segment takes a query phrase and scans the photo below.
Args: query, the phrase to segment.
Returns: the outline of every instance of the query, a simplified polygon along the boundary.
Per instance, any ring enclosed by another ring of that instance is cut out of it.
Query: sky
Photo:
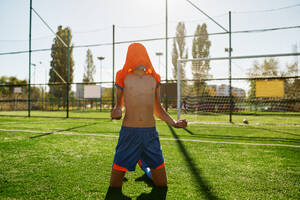
[[[112,26],[115,25],[115,36],[116,42],[165,37],[166,25],[166,0],[87,0],[83,1],[77,0],[33,0],[33,7],[55,32],[58,26],[70,27],[73,34],[72,45],[82,45],[112,43]],[[232,11],[232,31],[294,26],[300,26],[300,0],[228,0],[224,1],[216,0],[190,0],[196,5],[220,24],[227,29],[229,25],[228,11]],[[0,0],[0,53],[28,50],[29,20],[29,0]],[[288,53],[292,52],[293,45],[297,45],[300,52],[300,29],[294,29],[260,33],[232,34],[232,56],[283,53]],[[207,23],[208,33],[224,32],[221,28],[201,13],[185,0],[168,0],[168,36],[174,36],[178,22],[185,22],[187,35],[193,35],[198,24]],[[28,53],[22,54],[0,55],[0,76],[16,76],[20,79],[29,79]],[[95,81],[112,81],[112,45],[103,45],[96,47],[90,47],[96,67]],[[32,49],[50,49],[54,38],[52,33],[33,12],[32,17]],[[45,83],[48,79],[51,57],[51,51],[32,52],[32,63],[37,64],[32,69],[32,83]],[[155,68],[165,80],[166,56],[165,40],[143,42]],[[209,36],[212,44],[210,50],[210,57],[224,57],[229,55],[223,50],[228,47],[228,34]],[[74,69],[74,82],[82,82],[84,70],[87,48],[75,48],[73,55],[75,64]],[[253,66],[254,60],[262,63],[263,59],[233,60],[232,77],[246,77],[248,69]],[[210,72],[213,78],[221,78],[228,77],[228,61],[211,61],[211,68]],[[122,68],[125,61],[126,54],[129,43],[116,45],[115,64],[116,71]],[[173,79],[171,58],[173,41],[168,39],[168,79]],[[277,58],[280,64],[280,70],[284,71],[286,65],[295,61],[295,57]],[[233,84],[237,87],[248,89],[248,83],[235,81]],[[189,56],[191,59],[192,38],[186,39]],[[188,78],[192,78],[190,62],[186,67]],[[100,56],[106,57],[102,63],[96,58]],[[164,54],[160,57],[156,56],[157,51]],[[220,84],[225,82],[211,82],[215,84]],[[102,67],[102,76],[100,73]]]

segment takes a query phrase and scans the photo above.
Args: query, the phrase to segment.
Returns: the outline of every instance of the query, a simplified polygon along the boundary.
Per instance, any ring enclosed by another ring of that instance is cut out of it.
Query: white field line
[[[197,124],[214,125],[242,125],[246,127],[246,126],[251,125],[262,125],[279,126],[293,126],[300,127],[300,124],[296,124],[280,123],[250,123],[248,124],[236,122],[232,123],[226,122],[217,122],[201,121],[192,121],[187,123],[192,124]]]
[[[70,123],[74,124],[74,121],[35,121],[21,122],[15,121],[17,122],[4,122],[2,123],[1,121],[0,125],[13,124],[35,124],[48,123],[46,124],[51,123],[66,123],[66,124]],[[82,121],[78,121],[75,123],[87,123],[83,121]]]
[[[279,126],[287,126],[300,127],[300,124],[284,123],[252,123],[246,124],[238,122],[231,123],[227,122],[222,122],[204,121],[189,121],[188,124],[195,124],[214,125],[224,125],[228,126],[241,125],[246,127],[249,125],[260,125]],[[65,124],[71,123],[75,123],[72,121],[60,121],[62,120],[56,121],[49,121],[44,120],[40,121],[30,121],[21,123],[17,121],[15,122],[0,122],[0,125],[13,124],[38,124],[46,122],[47,123],[67,123]],[[79,123],[85,123],[87,123],[83,121],[81,122],[79,121]],[[163,121],[159,119],[157,120],[155,121]],[[98,120],[96,119],[88,119],[91,120]]]
[[[83,135],[92,136],[98,136],[109,137],[118,138],[118,136],[103,134],[93,134],[89,133],[87,134],[71,132],[64,132],[48,131],[43,131],[27,130],[22,130],[6,129],[0,129],[0,131],[16,132],[33,133],[40,133],[45,134],[49,133],[58,135],[74,135],[85,136]]]
[[[276,146],[287,147],[300,148],[300,146],[295,145],[279,144],[272,144],[256,143],[247,143],[233,142],[217,141],[200,140],[184,139],[168,138],[160,138],[160,140],[169,140],[173,141],[176,140],[183,141],[194,142],[207,143],[224,144],[229,144],[244,145],[261,146]]]
[[[160,138],[160,140],[169,141],[176,141],[195,142],[204,143],[223,144],[228,144],[243,145],[262,146],[276,146],[285,147],[300,148],[300,146],[296,145],[281,144],[277,144],[257,143],[250,143],[232,142],[220,141],[200,140],[187,139],[167,138]],[[25,130],[21,130],[5,129],[0,129],[0,131],[19,132],[38,133],[50,133],[58,135],[70,135],[89,136],[100,136],[105,137],[118,138],[118,136],[103,134],[88,134],[69,132],[58,132],[52,131],[47,132],[43,131]]]

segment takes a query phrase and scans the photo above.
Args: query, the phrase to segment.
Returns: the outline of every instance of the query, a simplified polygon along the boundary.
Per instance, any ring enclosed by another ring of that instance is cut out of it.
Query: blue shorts
[[[113,164],[113,168],[120,171],[134,171],[137,164],[139,160],[143,160],[143,164],[152,169],[159,169],[164,167],[164,159],[162,153],[159,139],[158,134],[155,127],[140,128],[132,127],[128,127],[122,126],[115,153]]]

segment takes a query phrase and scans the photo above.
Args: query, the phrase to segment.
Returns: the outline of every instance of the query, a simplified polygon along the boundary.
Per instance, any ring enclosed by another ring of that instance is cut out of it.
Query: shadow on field
[[[50,135],[56,133],[62,132],[69,131],[79,128],[90,126],[97,124],[99,123],[93,123],[91,124],[87,124],[79,126],[69,128],[65,129],[52,132],[46,133],[39,135],[29,137],[32,139],[45,136]]]
[[[186,128],[183,128],[185,131],[192,135],[193,135],[195,134]]]
[[[169,128],[173,136],[177,139],[176,141],[179,148],[184,156],[185,159],[188,165],[187,165],[194,176],[195,179],[200,187],[200,192],[209,200],[215,200],[219,199],[214,195],[210,188],[210,187],[207,182],[203,177],[201,177],[199,170],[200,172],[200,170],[196,168],[193,160],[190,156],[189,154],[180,140],[178,140],[179,138],[172,127],[168,125]]]
[[[300,137],[300,134],[291,133],[286,131],[278,130],[271,129],[259,127],[249,126],[247,127],[251,129],[256,129],[268,131],[277,133],[289,135],[294,136]]]
[[[224,135],[208,134],[196,134],[191,131],[187,129],[183,129],[187,132],[192,135],[194,135],[198,138],[202,138],[217,139],[231,139],[235,140],[254,141],[270,141],[287,142],[291,142],[300,143],[300,139],[287,138],[271,137],[257,137],[239,136]],[[276,131],[267,129],[268,128],[263,128],[249,127],[249,128],[265,130],[275,132],[283,133],[285,132],[280,131]],[[289,134],[292,135],[292,134],[293,133],[288,133],[286,131],[285,134]],[[295,135],[299,136],[300,135],[294,134],[293,135]]]
[[[143,174],[143,175],[135,179],[136,182],[145,182],[143,183],[147,184],[148,187],[152,187],[153,189],[154,185],[154,184],[152,180],[148,178],[146,174]]]

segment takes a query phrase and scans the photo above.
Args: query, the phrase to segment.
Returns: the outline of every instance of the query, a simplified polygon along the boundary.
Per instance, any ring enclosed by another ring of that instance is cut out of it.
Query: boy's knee
[[[158,182],[154,183],[156,187],[167,187],[167,181],[156,181]]]
[[[116,170],[114,169],[112,169],[111,173],[110,186],[113,187],[122,187],[124,175],[125,175],[125,172]]]
[[[167,178],[166,174],[165,167],[164,167],[160,169],[151,169],[151,175],[152,175],[151,177],[155,185],[155,186],[160,187],[166,187],[167,185]]]

